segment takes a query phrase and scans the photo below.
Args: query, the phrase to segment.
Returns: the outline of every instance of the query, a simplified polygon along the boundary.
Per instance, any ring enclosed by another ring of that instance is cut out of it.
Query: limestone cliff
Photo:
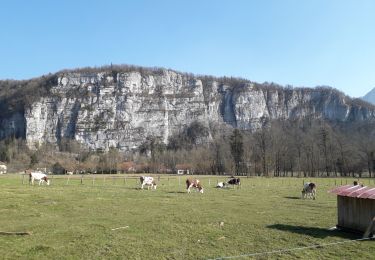
[[[200,121],[209,128],[221,123],[244,129],[256,129],[269,119],[294,119],[306,117],[323,118],[333,121],[352,122],[375,119],[375,107],[351,99],[334,89],[324,88],[307,89],[303,88],[284,88],[268,84],[259,84],[248,81],[224,78],[198,77],[164,69],[145,73],[143,70],[117,71],[106,70],[98,71],[70,71],[57,73],[55,83],[49,86],[48,93],[39,97],[29,104],[5,114],[0,111],[0,139],[14,135],[24,137],[31,148],[47,142],[57,144],[64,138],[74,139],[93,149],[106,150],[110,147],[116,147],[124,151],[136,148],[149,136],[155,136],[167,143],[170,136],[195,121]]]

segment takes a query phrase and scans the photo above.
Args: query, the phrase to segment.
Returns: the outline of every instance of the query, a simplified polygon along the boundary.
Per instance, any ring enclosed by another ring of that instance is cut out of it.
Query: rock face
[[[345,122],[351,122],[375,119],[375,107],[358,105],[343,94],[333,89],[302,89],[284,88],[244,81],[238,82],[205,77],[196,77],[167,70],[163,70],[156,73],[143,73],[139,71],[121,72],[67,72],[58,74],[57,85],[51,86],[49,95],[41,97],[23,110],[1,119],[0,138],[5,138],[16,134],[25,138],[29,147],[34,148],[43,143],[57,144],[64,138],[74,139],[93,149],[107,150],[112,146],[124,151],[136,149],[149,136],[158,137],[167,144],[169,137],[195,121],[201,122],[210,129],[218,124],[226,124],[243,129],[257,129],[266,121],[272,119],[294,119],[306,117],[322,118]]]
[[[375,88],[374,88],[363,97],[361,98],[364,100],[370,103],[375,105]]]

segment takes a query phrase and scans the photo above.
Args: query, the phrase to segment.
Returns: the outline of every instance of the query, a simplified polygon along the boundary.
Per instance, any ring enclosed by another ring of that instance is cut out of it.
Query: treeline
[[[186,163],[191,164],[195,173],[200,174],[231,174],[257,176],[275,176],[284,177],[289,176],[320,177],[324,176],[331,177],[341,176],[374,177],[375,163],[375,122],[364,122],[350,125],[342,123],[333,124],[322,120],[305,119],[296,121],[284,120],[276,120],[271,122],[255,132],[229,129],[225,127],[216,132],[210,142],[195,146],[188,142],[177,146],[170,145],[163,150],[155,150],[153,156],[154,160],[169,166],[179,163]]]
[[[28,80],[24,80],[20,81],[16,80],[0,80],[0,119],[5,118],[17,112],[22,112],[33,103],[43,96],[46,96],[50,94],[50,88],[55,85],[57,85],[57,76],[52,74]]]
[[[270,122],[257,131],[252,132],[230,128],[226,125],[212,125],[208,126],[199,122],[194,122],[171,137],[168,144],[164,144],[158,137],[149,136],[137,150],[124,153],[115,148],[111,148],[107,153],[91,151],[75,141],[68,139],[62,140],[57,147],[47,144],[42,146],[36,151],[28,150],[23,140],[17,139],[10,139],[0,142],[0,161],[8,162],[14,171],[30,168],[48,168],[52,171],[59,170],[59,174],[67,171],[98,173],[139,172],[174,173],[180,166],[196,174],[264,176],[284,177],[288,176],[313,177],[334,177],[338,176],[369,177],[375,177],[375,123],[367,122],[352,124],[329,123],[322,120],[305,119],[296,121],[279,120]]]

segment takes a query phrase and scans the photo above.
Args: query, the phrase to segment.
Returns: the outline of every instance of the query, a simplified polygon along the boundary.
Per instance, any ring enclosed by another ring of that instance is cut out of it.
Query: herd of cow
[[[26,170],[25,173],[29,175],[29,184],[33,185],[35,180],[39,181],[39,185],[45,183],[49,186],[50,182],[47,175],[40,171],[34,171]],[[302,199],[311,198],[315,200],[316,196],[316,184],[311,182],[304,184],[302,191]],[[191,193],[191,188],[195,188],[197,190],[201,193],[203,193],[204,189],[200,180],[191,178],[186,179],[186,188],[188,193]],[[140,176],[141,189],[143,189],[145,185],[149,189],[157,189],[157,184],[153,177],[149,176]],[[241,184],[240,178],[231,177],[227,182],[218,182],[215,188],[226,188],[230,185],[237,185],[239,188]]]
[[[304,184],[302,191],[302,199],[304,199],[311,198],[315,200],[316,196],[316,184],[311,182],[309,182]],[[186,188],[188,193],[192,192],[191,191],[191,187],[197,189],[200,193],[204,193],[204,189],[200,181],[197,179],[188,178],[186,181]],[[142,176],[140,179],[141,185],[141,189],[143,189],[145,185],[149,188],[151,187],[151,189],[156,189],[157,185],[156,182],[153,177],[147,176],[148,177]],[[236,185],[240,186],[241,185],[240,178],[236,178],[232,177],[226,182],[218,182],[216,188],[225,188],[230,186],[228,185]]]
[[[203,193],[204,189],[200,180],[191,178],[188,178],[186,181],[187,192],[189,193],[191,192],[191,188],[195,188],[197,190],[201,193]],[[149,189],[156,189],[157,187],[156,181],[155,181],[153,177],[147,176],[142,176],[140,177],[141,189],[143,189],[145,185]],[[222,182],[219,182],[216,187],[221,188],[228,187],[228,185],[240,185],[240,178],[230,178],[226,183]]]

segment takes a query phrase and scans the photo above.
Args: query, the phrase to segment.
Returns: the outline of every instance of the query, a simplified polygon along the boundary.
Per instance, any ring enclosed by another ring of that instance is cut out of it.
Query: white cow
[[[29,184],[34,184],[34,180],[35,180],[39,181],[39,185],[43,184],[45,182],[48,186],[50,183],[50,182],[47,176],[47,175],[40,171],[26,171],[24,172],[29,174]]]
[[[309,183],[305,183],[302,192],[302,199],[309,198],[313,198],[315,201],[316,195],[316,185],[315,183],[311,183],[307,182]]]
[[[155,182],[153,177],[141,176],[140,179],[141,185],[141,189],[143,189],[144,185],[147,185],[147,189],[151,188],[150,187],[156,190],[157,186],[156,182]]]

